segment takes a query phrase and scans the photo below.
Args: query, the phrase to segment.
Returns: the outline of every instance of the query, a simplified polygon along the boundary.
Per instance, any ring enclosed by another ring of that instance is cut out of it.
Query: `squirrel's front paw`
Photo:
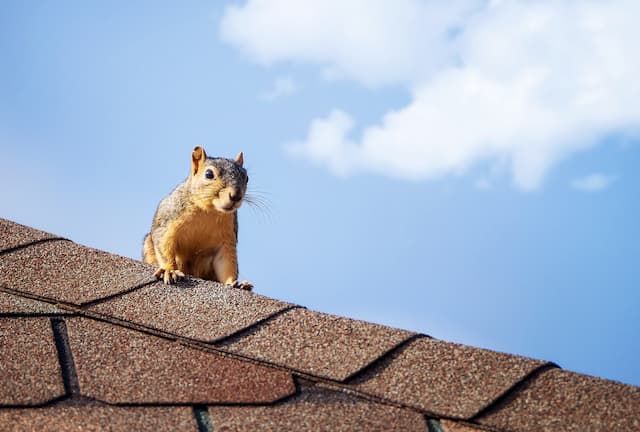
[[[232,282],[229,285],[235,288],[238,288],[243,290],[252,291],[253,287],[253,286],[250,282],[246,281],[247,280],[241,281],[236,280]]]
[[[178,270],[172,270],[161,268],[159,268],[155,273],[156,278],[163,279],[165,284],[172,284],[185,277],[185,275],[182,271]]]

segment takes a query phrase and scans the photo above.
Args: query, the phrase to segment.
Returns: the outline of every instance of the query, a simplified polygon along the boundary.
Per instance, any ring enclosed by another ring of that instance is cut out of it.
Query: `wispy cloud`
[[[344,175],[360,172],[372,172],[397,178],[419,180],[463,173],[475,166],[491,165],[495,161],[506,163],[516,186],[526,191],[539,187],[548,171],[561,160],[596,145],[603,136],[615,130],[640,130],[640,53],[635,46],[640,34],[635,17],[640,15],[640,2],[629,0],[562,2],[492,1],[469,0],[446,2],[415,0],[330,0],[268,1],[250,0],[242,5],[228,7],[221,24],[221,36],[261,65],[290,61],[318,64],[322,75],[354,80],[366,86],[405,85],[413,99],[403,108],[388,111],[377,124],[365,125],[356,137],[354,117],[336,107],[329,115],[311,120],[307,136],[288,145],[293,153],[328,167],[332,172]]]
[[[268,101],[272,101],[276,99],[294,94],[299,88],[298,84],[290,77],[281,77],[276,79],[273,83],[271,88],[259,95],[260,99]]]
[[[607,188],[616,180],[616,176],[599,173],[594,173],[580,178],[574,179],[571,183],[571,187],[578,190],[585,192],[598,192],[603,190]]]

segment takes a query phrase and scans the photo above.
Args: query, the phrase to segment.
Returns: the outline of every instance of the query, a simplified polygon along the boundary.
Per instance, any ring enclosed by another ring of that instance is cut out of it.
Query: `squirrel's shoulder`
[[[189,197],[190,193],[188,187],[188,179],[187,179],[180,183],[166,196],[159,202],[154,218],[154,225],[162,225],[170,220],[174,219],[189,208]]]

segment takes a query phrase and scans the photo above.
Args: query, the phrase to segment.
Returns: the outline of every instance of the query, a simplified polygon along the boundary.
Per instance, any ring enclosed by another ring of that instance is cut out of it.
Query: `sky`
[[[640,3],[633,1],[493,1],[359,0],[131,1],[9,0],[0,3],[0,217],[58,234],[82,244],[137,259],[157,203],[188,175],[192,148],[201,144],[209,155],[232,157],[243,150],[257,207],[246,204],[240,209],[239,276],[254,283],[257,293],[329,313],[417,331],[440,339],[552,361],[569,370],[640,385],[640,267],[637,263],[640,252],[640,53],[636,47]]]

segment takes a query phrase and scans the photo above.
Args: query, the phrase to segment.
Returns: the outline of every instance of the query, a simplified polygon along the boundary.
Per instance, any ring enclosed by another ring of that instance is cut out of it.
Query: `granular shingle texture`
[[[56,238],[56,237],[51,234],[3,219],[0,219],[0,251],[1,251],[29,244],[37,241]]]
[[[186,280],[177,285],[167,286],[161,281],[117,298],[92,306],[90,310],[166,332],[202,341],[210,342],[228,336],[293,305],[239,289],[233,289],[218,283],[194,280]]]
[[[541,375],[526,388],[496,409],[485,414],[478,421],[482,424],[503,430],[516,431],[524,430],[533,432],[552,431],[640,431],[640,388],[560,370],[550,370]]]
[[[447,420],[444,419],[440,421],[442,432],[483,432],[482,429],[465,424],[460,423],[455,421]]]
[[[396,346],[411,337],[414,333],[355,320],[348,319],[298,308],[289,311],[261,325],[249,334],[239,339],[223,344],[225,350],[304,372],[313,375],[341,381],[365,367]]]
[[[355,381],[354,385],[358,390],[398,402],[405,403],[428,412],[452,418],[470,418],[504,393],[534,370],[546,363],[514,356],[426,338],[419,338],[396,352],[383,364],[369,371]]]
[[[38,244],[3,255],[0,261],[0,284],[15,290],[67,303],[80,304],[119,293],[135,287],[155,280],[152,267],[133,260],[78,245],[69,241],[54,241]]]
[[[155,336],[84,318],[73,318],[66,320],[69,341],[77,372],[81,394],[111,403],[263,403],[275,401],[295,392],[295,386],[289,373],[190,347]]]
[[[51,304],[23,297],[0,291],[0,316],[17,314],[30,315],[40,315],[63,314],[67,314],[68,312]]]
[[[65,391],[50,320],[45,318],[0,318],[0,405],[32,405],[41,404],[63,396]]]
[[[214,283],[189,278],[172,287],[153,280],[154,269],[137,261],[101,252],[0,218],[0,431],[21,431],[347,431],[506,432],[613,431],[640,431],[640,388],[564,371],[550,363],[440,341],[406,331],[311,311],[295,305]],[[256,287],[262,293],[271,287]]]
[[[271,406],[245,407],[208,407],[214,431],[240,432],[245,431],[259,432],[300,431],[356,431],[387,431],[408,432],[416,431],[428,432],[424,417],[417,413],[382,404],[348,398],[337,392],[317,393],[312,391],[308,393],[304,389],[302,395],[294,399]]]
[[[0,429],[4,432],[75,432],[79,431],[88,432],[110,431],[111,432],[198,432],[198,427],[191,408],[187,407],[122,407],[89,405],[82,407],[50,407],[37,410],[29,409],[14,409],[0,410]]]

